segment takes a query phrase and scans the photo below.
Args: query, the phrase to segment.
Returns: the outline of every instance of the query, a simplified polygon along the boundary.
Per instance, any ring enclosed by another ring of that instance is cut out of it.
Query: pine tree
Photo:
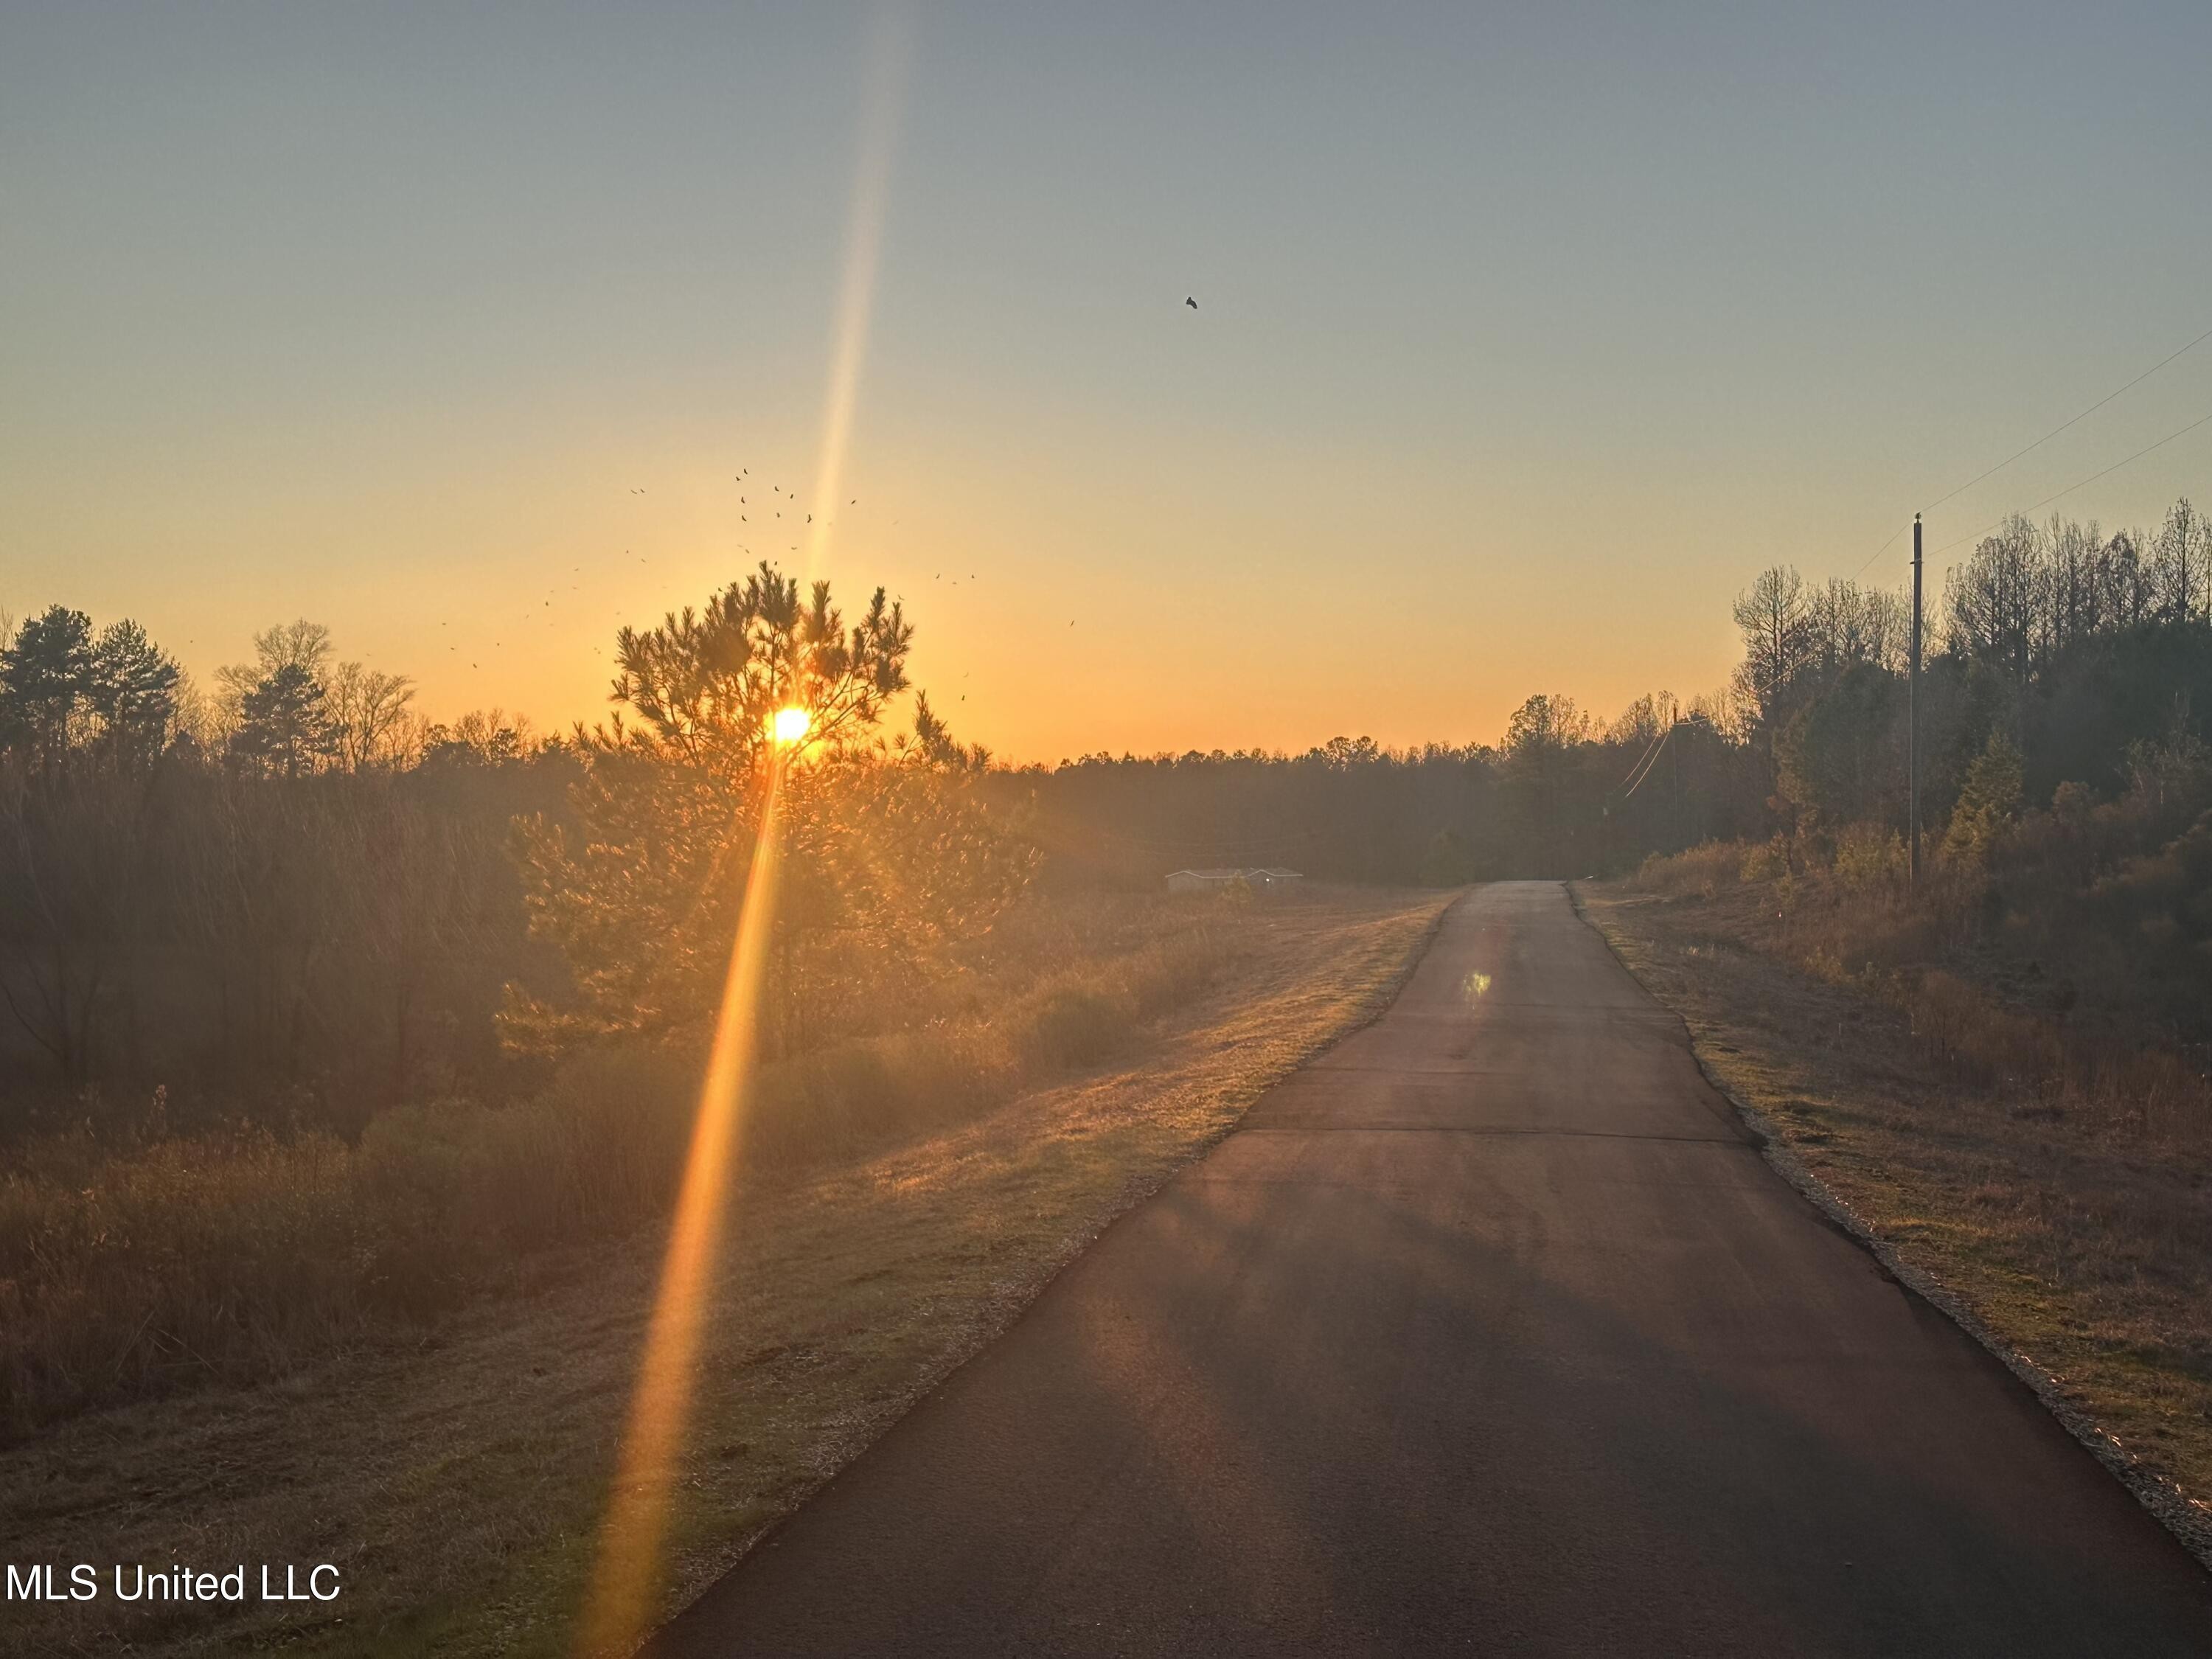
[[[88,617],[58,605],[23,623],[0,654],[0,743],[23,749],[37,765],[58,764],[86,732],[90,717],[94,664],[94,641]]]
[[[805,984],[878,982],[887,971],[924,971],[948,942],[987,927],[1026,883],[1036,856],[968,788],[985,757],[957,744],[921,697],[912,736],[887,744],[874,735],[905,679],[913,629],[878,588],[859,623],[848,626],[822,581],[802,600],[797,583],[765,563],[753,575],[649,630],[621,629],[612,699],[632,713],[573,738],[585,775],[571,793],[577,835],[542,817],[517,821],[515,848],[534,934],[560,948],[578,995],[559,1007],[511,990],[502,1028],[515,1044],[544,1048],[586,1035],[663,1028],[702,1018],[714,1009],[763,815],[771,763],[786,767],[780,812],[784,886],[778,900],[776,992],[788,1048]],[[806,738],[786,760],[775,760],[770,721],[788,708],[806,711]],[[839,975],[820,970],[830,951],[842,953]]]
[[[233,752],[263,769],[292,778],[337,751],[337,732],[325,709],[325,690],[303,665],[286,662],[242,696],[240,725],[230,741]]]
[[[2023,803],[2024,781],[2021,755],[2002,730],[1992,732],[1982,753],[1970,764],[1944,840],[1945,854],[1974,863],[1983,862],[1997,837],[2018,817]]]

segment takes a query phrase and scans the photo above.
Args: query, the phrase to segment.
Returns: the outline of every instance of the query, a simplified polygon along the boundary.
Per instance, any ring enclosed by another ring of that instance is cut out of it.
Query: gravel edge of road
[[[1827,1220],[1870,1255],[1899,1285],[1950,1320],[2030,1389],[2051,1416],[2108,1471],[2208,1572],[2212,1572],[2212,1518],[2172,1485],[2142,1467],[2124,1447],[2068,1399],[2051,1375],[1991,1329],[1949,1288],[1926,1270],[1905,1261],[1859,1214],[1808,1170],[1769,1119],[1726,1083],[1709,1066],[1687,1018],[1643,982],[1585,908],[1578,881],[1563,882],[1576,915],[1637,983],[1680,1024],[1692,1058],[1710,1086],[1730,1105],[1758,1141],[1765,1162]]]

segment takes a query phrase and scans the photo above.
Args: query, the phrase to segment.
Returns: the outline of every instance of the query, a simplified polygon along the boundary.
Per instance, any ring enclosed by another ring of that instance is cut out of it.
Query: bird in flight
[[[1189,308],[1195,309],[1199,307],[1194,296],[1187,296],[1186,304]]]

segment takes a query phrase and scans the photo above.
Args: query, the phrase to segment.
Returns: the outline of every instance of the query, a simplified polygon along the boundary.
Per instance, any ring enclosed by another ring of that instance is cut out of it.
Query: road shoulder
[[[1904,1016],[1891,1007],[1745,948],[1695,907],[1608,883],[1571,884],[1577,908],[1653,998],[1684,1021],[1699,1066],[1761,1139],[1774,1168],[1899,1279],[1960,1325],[2026,1383],[2063,1425],[2208,1568],[2212,1568],[2212,1510],[2197,1495],[2212,1491],[2212,1358],[2192,1344],[2187,1304],[2203,1293],[2203,1268],[2180,1273],[2152,1237],[2204,1218],[2205,1195],[2177,1188],[2172,1174],[2093,1145],[1995,1099],[1966,1098],[1920,1054]]]

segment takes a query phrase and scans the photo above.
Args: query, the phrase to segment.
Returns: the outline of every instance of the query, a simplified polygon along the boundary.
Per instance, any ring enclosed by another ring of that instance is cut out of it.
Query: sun
[[[806,709],[798,707],[787,707],[776,711],[772,718],[771,726],[772,735],[778,744],[787,745],[797,744],[805,738],[811,724],[811,716]]]

